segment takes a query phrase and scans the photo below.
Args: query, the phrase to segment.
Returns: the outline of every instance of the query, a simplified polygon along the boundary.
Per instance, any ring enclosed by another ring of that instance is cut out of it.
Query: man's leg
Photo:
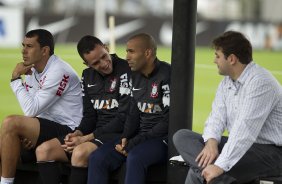
[[[130,184],[134,183],[137,184],[141,184],[145,183],[147,171],[148,167],[154,164],[163,163],[167,162],[167,146],[163,141],[162,139],[152,139],[144,142],[136,146],[130,151],[129,152],[126,162],[126,173],[125,184]]]
[[[230,171],[226,172],[226,175],[236,178],[238,183],[245,183],[250,182],[258,178],[265,177],[276,176],[280,176],[282,173],[282,148],[273,145],[257,144],[253,144],[251,147],[241,159],[236,163],[234,167],[232,167]]]
[[[87,182],[88,161],[89,155],[98,148],[97,145],[91,142],[85,142],[75,147],[72,154],[71,162],[72,166],[70,180],[69,184],[86,184]]]
[[[189,169],[185,182],[185,184],[203,184],[204,182],[204,180],[202,176],[201,178],[201,173],[199,172],[194,171],[193,169]]]
[[[174,134],[173,139],[174,144],[177,150],[189,166],[190,167],[188,175],[187,176],[186,181],[193,182],[191,181],[198,182],[204,182],[204,180],[201,174],[202,169],[198,167],[198,165],[195,161],[195,160],[198,155],[202,150],[204,148],[205,144],[201,135],[190,130],[186,129],[181,129]],[[227,137],[222,137],[221,140],[220,144],[218,146],[218,150],[221,151],[224,145],[227,141]]]
[[[59,163],[56,161],[64,162],[68,162],[69,160],[65,152],[61,146],[61,145],[60,141],[56,138],[50,140],[43,143],[36,148],[36,156],[38,165],[39,173],[41,178],[41,182],[44,184],[44,183],[49,184],[58,184],[60,181],[61,174],[60,173]]]
[[[37,118],[33,118],[22,116],[13,115],[5,118],[2,124],[1,133],[1,149],[2,171],[2,177],[5,178],[14,178],[16,170],[17,163],[20,155],[20,149],[21,145],[20,141],[20,137],[24,137],[31,141],[33,145],[36,145],[37,140],[39,135],[40,127],[39,121]]]
[[[109,180],[109,173],[119,168],[126,159],[126,157],[122,155],[115,150],[115,146],[117,142],[118,141],[112,141],[107,143],[106,143],[101,146],[95,151],[90,155],[88,165],[88,178],[87,183],[90,184],[98,184],[96,183],[103,184],[107,184]]]
[[[198,155],[202,150],[204,147],[204,143],[201,135],[190,130],[186,129],[182,129],[178,131],[173,135],[173,142],[177,150],[189,166],[192,167],[198,168],[198,164],[195,161],[195,160]]]

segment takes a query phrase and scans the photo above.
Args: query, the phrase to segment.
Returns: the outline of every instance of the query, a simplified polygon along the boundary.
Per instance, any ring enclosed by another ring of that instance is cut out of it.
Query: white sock
[[[1,177],[1,183],[0,184],[13,184],[14,182],[14,178],[7,178]]]

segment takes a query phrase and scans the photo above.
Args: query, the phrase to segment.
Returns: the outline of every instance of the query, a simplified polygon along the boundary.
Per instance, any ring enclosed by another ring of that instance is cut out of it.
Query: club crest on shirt
[[[153,98],[157,98],[158,96],[158,87],[157,83],[152,83],[152,88],[151,95],[149,95]]]
[[[114,77],[111,81],[110,79],[111,83],[109,90],[111,92],[115,91],[117,83],[117,79],[115,78]]]

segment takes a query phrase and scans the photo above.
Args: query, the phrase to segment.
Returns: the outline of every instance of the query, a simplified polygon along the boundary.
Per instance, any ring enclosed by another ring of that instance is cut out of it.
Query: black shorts
[[[40,131],[36,146],[36,147],[46,141],[51,139],[60,137],[64,136],[73,131],[71,128],[66,125],[62,125],[58,123],[46,119],[40,118],[38,118],[38,119],[40,123]]]
[[[36,158],[35,151],[36,147],[43,143],[43,142],[56,138],[62,137],[71,132],[72,132],[72,129],[65,125],[62,125],[58,123],[46,119],[40,118],[36,118],[39,120],[40,126],[40,130],[38,139],[34,149],[28,150],[22,150],[21,157],[22,162],[36,162]]]

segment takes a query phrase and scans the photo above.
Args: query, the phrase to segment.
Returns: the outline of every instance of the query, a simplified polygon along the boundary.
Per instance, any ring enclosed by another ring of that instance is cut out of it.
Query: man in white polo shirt
[[[13,183],[16,170],[16,166],[20,156],[20,143],[22,138],[29,139],[34,146],[31,152],[32,154],[38,145],[47,140],[72,132],[80,123],[82,116],[82,92],[80,84],[80,79],[70,65],[54,55],[54,42],[53,35],[48,31],[43,29],[31,30],[26,34],[22,44],[22,53],[23,61],[17,64],[12,73],[11,87],[16,96],[25,115],[12,115],[5,118],[2,124],[1,131],[1,151],[2,171],[1,184],[9,184]],[[20,78],[25,74],[25,79]]]

